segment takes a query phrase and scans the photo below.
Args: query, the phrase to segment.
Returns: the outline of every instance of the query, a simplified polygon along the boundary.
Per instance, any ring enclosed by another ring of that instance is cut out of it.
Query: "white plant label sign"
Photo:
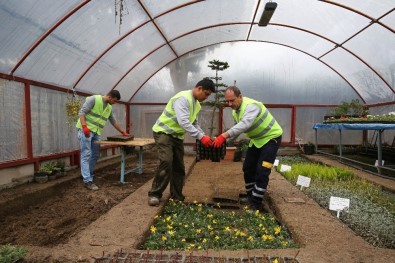
[[[280,172],[292,171],[291,170],[291,166],[286,165],[282,164],[284,165],[281,165]]]
[[[378,160],[376,160],[375,163],[375,167],[378,167]],[[384,166],[384,160],[382,160],[382,162],[381,166]]]
[[[331,196],[330,198],[329,209],[333,211],[337,211],[337,217],[339,217],[339,215],[340,211],[344,210],[348,210],[350,205],[350,199],[337,197]]]
[[[280,165],[279,164],[279,161],[280,160],[276,159],[273,165],[276,166]]]
[[[311,178],[301,175],[299,175],[297,180],[296,184],[301,186],[301,190],[302,188],[303,187],[309,187],[311,180]]]

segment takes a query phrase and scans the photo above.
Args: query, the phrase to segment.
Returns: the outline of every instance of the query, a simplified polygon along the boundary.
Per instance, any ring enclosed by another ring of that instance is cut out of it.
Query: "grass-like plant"
[[[272,215],[259,213],[258,211],[249,211],[246,207],[241,211],[227,211],[219,210],[202,203],[187,204],[170,199],[165,208],[163,215],[156,216],[154,224],[150,228],[150,234],[144,245],[144,249],[167,250],[182,250],[187,251],[213,249],[216,250],[225,249],[229,250],[244,249],[273,248],[289,248],[298,246],[291,240],[286,228],[278,223]]]
[[[291,171],[283,172],[284,177],[295,184],[299,174],[311,178],[311,183],[309,188],[303,188],[303,192],[325,208],[329,208],[329,200],[331,196],[335,196],[350,199],[350,208],[348,212],[342,212],[339,218],[358,234],[370,243],[375,246],[390,248],[395,248],[395,195],[383,192],[381,187],[358,177],[348,170],[339,168],[331,169],[331,167],[311,162],[304,158],[287,156],[286,158],[279,157],[280,163],[289,165],[292,167]]]
[[[25,258],[27,251],[25,248],[18,246],[13,246],[9,244],[5,244],[7,245],[0,246],[0,262],[3,263],[11,263],[16,262]]]

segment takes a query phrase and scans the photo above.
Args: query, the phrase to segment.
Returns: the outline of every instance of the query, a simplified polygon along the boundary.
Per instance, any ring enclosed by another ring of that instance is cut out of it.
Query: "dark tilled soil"
[[[115,160],[108,164],[98,166],[102,167],[96,173],[96,181],[100,191],[91,191],[84,188],[78,171],[74,171],[74,175],[70,175],[45,184],[34,183],[0,191],[0,244],[10,243],[27,247],[29,252],[25,262],[92,262],[103,255],[113,255],[117,250],[129,253],[147,253],[138,249],[154,217],[160,213],[169,194],[165,195],[159,207],[151,207],[147,205],[147,193],[150,188],[150,182],[158,163],[155,152],[144,153],[143,175],[134,173],[125,177],[126,184],[119,185],[120,159]],[[285,249],[221,251],[196,251],[197,255],[206,255],[220,257],[242,257],[267,255],[284,257],[297,256],[300,262],[392,262],[395,255],[395,250],[376,248],[370,245],[337,219],[334,214],[321,207],[288,182],[279,174],[273,171],[271,178],[267,197],[277,218],[288,227],[294,239],[301,247],[297,249]],[[236,198],[243,190],[242,163],[201,161],[193,165],[194,157],[185,157],[186,168],[193,168],[184,188],[187,202],[208,200],[213,197],[222,198]],[[313,155],[308,158],[335,166],[345,166],[319,155]],[[389,188],[394,182],[375,176],[373,181]],[[137,163],[137,156],[131,156],[126,162],[129,167]],[[303,203],[286,202],[291,198],[302,199]],[[362,178],[371,178],[371,175],[356,171]],[[163,251],[148,251],[152,254],[162,254]]]
[[[22,203],[8,211],[0,217],[0,244],[13,244],[52,247],[66,242],[77,233],[93,222],[144,184],[153,177],[156,167],[158,163],[154,155],[145,155],[143,174],[132,173],[125,176],[125,182],[124,186],[119,183],[120,177],[120,162],[117,158],[114,163],[96,172],[95,182],[100,189],[97,191],[92,191],[87,189],[83,186],[79,171],[73,171],[79,175],[75,175],[69,181],[64,178],[55,180],[63,180],[63,183],[55,184],[49,189],[43,189],[39,195],[32,195],[33,200],[35,198],[37,202],[30,200],[25,200],[24,203],[34,203],[25,207],[24,208]],[[27,185],[8,189],[2,191],[0,197],[12,199],[12,192],[16,192],[28,187]],[[31,183],[30,187],[44,187],[36,183]],[[135,164],[138,160],[130,160],[129,164]],[[135,155],[132,159],[136,159]]]

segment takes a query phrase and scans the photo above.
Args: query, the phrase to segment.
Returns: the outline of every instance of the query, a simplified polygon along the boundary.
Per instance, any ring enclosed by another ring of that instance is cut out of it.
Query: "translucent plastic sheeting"
[[[57,153],[75,150],[79,149],[79,147],[75,125],[68,125],[66,121],[67,119],[66,104],[68,97],[69,99],[73,95],[62,92],[42,88],[35,86],[31,86],[31,117],[33,152],[33,156],[47,155]]]
[[[79,83],[76,88],[77,90],[100,93],[105,94],[109,91],[109,87],[114,87],[117,83],[132,67],[140,62],[141,58],[159,46],[163,45],[165,42],[161,36],[157,34],[156,29],[153,24],[146,24],[138,29],[132,34],[126,37],[104,55],[100,62],[95,64],[91,69]],[[123,100],[130,98],[130,94],[128,97],[122,97]],[[143,40],[145,39],[151,39],[148,43]]]
[[[332,2],[338,3],[342,5],[348,6],[363,13],[375,18],[379,18],[381,16],[386,12],[394,8],[394,1],[392,0],[367,1],[354,0],[332,0]]]
[[[14,69],[14,76],[21,77],[68,88],[77,86],[79,90],[91,93],[106,93],[114,88],[122,90],[128,100],[141,91],[140,87],[160,69],[177,58],[195,49],[228,41],[268,41],[278,43],[275,47],[279,49],[271,59],[282,61],[280,44],[308,52],[304,56],[312,55],[329,64],[333,69],[326,67],[325,71],[338,71],[339,75],[333,75],[325,81],[339,87],[350,84],[367,103],[393,102],[394,92],[391,77],[391,60],[394,48],[394,32],[379,23],[393,29],[395,24],[394,0],[366,1],[351,0],[341,1],[277,0],[278,6],[268,26],[260,28],[257,24],[267,1],[249,0],[166,1],[134,0],[125,1],[121,25],[119,13],[115,16],[115,1],[102,0],[90,1],[14,1],[0,0],[1,25],[0,30],[0,72],[8,74]],[[287,75],[276,74],[276,78],[290,79],[289,68],[294,68],[293,61],[285,61],[292,66],[283,66]],[[322,76],[313,71],[302,85],[309,84]],[[384,53],[375,56],[374,41],[381,41],[378,45]],[[268,58],[255,54],[253,60],[268,60]],[[322,93],[330,93],[332,85],[318,87],[329,90]],[[245,61],[236,71],[244,71]],[[341,46],[349,48],[355,55],[348,53]],[[23,63],[17,68],[13,68],[19,61]],[[32,51],[27,58],[22,57]],[[229,60],[226,55],[221,60]],[[331,73],[323,73],[324,78]]]
[[[155,0],[143,0],[141,1],[148,10],[151,15],[151,16],[155,17],[164,12],[182,5],[195,2],[196,1],[186,0],[163,0],[159,1]]]
[[[114,1],[102,0],[95,0],[88,3],[60,25],[38,46],[16,72],[17,75],[48,83],[51,83],[62,86],[71,87],[100,54],[108,48],[122,36],[126,33],[140,25],[149,19],[137,1],[127,1],[128,15],[124,15],[122,19],[121,34],[119,32],[119,20],[116,22],[115,18]],[[47,13],[42,10],[42,14]]]
[[[132,126],[131,130],[135,137],[145,137],[152,138],[152,128],[153,126],[165,107],[165,105],[156,106],[152,105],[143,106],[142,104],[137,106],[130,106],[130,122]]]
[[[251,23],[253,15],[255,11],[257,1],[241,1],[237,0],[217,1],[209,0],[211,1],[203,1],[175,10],[156,19],[157,23],[169,40],[172,40],[179,36],[197,29],[208,27],[221,24],[226,24],[238,22],[244,22]]]
[[[306,34],[306,32],[301,31],[286,27],[280,26],[275,26],[262,30],[259,28],[253,28],[251,32],[250,38],[251,40],[271,42],[289,46],[298,49],[318,58],[333,48],[334,44],[329,41],[319,37],[313,34]]]
[[[25,93],[23,84],[6,80],[0,79],[0,108],[1,106],[0,115],[0,162],[8,161],[27,158],[27,152],[26,125],[25,106],[24,99]]]
[[[115,104],[113,105],[112,106],[112,113],[122,128],[126,130],[126,106],[122,104]],[[106,140],[108,136],[121,135],[112,125],[108,120],[102,132],[101,137],[102,140]]]
[[[388,34],[388,29],[382,27],[374,24],[343,45],[348,49],[362,57],[365,61],[380,73],[380,74],[393,90],[395,90],[395,51],[391,52],[391,48],[395,46],[395,34]],[[361,43],[366,43],[363,45],[359,44]]]
[[[173,45],[176,51],[179,55],[183,55],[186,53],[199,48],[203,46],[206,46],[223,42],[233,41],[237,40],[244,41],[245,37],[248,33],[250,26],[248,25],[233,25],[231,26],[224,26],[211,28],[204,30],[195,32],[187,35],[183,37],[179,38],[172,42]]]
[[[168,46],[164,46],[157,50],[149,56],[147,57],[132,70],[116,87],[126,99],[124,100],[129,101],[139,88],[152,76],[156,73],[158,69],[164,67],[167,63],[167,61],[175,60],[175,55],[171,51]]]
[[[10,73],[27,50],[54,24],[66,13],[73,9],[73,7],[81,1],[76,0],[64,1],[42,0],[43,1],[29,1],[28,5],[26,1],[1,1],[0,2],[0,36],[0,71],[6,73]]]
[[[312,128],[315,123],[322,123],[328,109],[324,108],[315,108],[309,107],[299,108],[298,106],[296,113],[296,122],[295,133],[296,139],[298,138],[302,139],[301,143],[315,142],[315,132],[313,128]],[[318,137],[318,144],[324,144],[335,145],[339,143],[339,132],[336,130],[320,130]],[[346,130],[342,132],[342,144],[362,144],[362,131],[350,131]]]
[[[215,72],[208,67],[210,61],[215,59],[228,62],[231,67],[218,73],[225,85],[233,85],[235,80],[237,86],[241,89],[243,94],[268,104],[338,104],[345,100],[359,98],[355,92],[345,81],[332,71],[328,71],[326,66],[318,61],[295,50],[284,47],[266,43],[227,43],[198,50],[171,63],[159,72],[146,83],[133,99],[132,102],[166,102],[177,91],[191,88],[202,78],[215,76]]]
[[[359,60],[342,49],[336,49],[322,58],[322,60],[342,73],[347,79],[356,89],[359,93],[359,94],[368,104],[381,102],[394,101],[395,95],[390,87],[387,86],[384,81],[377,76],[367,65],[360,63],[360,60]]]
[[[370,23],[369,19],[341,7],[320,1],[302,0],[293,1],[285,0],[275,0],[278,6],[271,19],[270,22],[274,24],[289,25],[315,33],[325,37],[337,43],[341,43]],[[259,9],[258,14],[262,14],[265,2],[263,0]],[[259,22],[260,16],[258,15],[255,20],[256,24]]]

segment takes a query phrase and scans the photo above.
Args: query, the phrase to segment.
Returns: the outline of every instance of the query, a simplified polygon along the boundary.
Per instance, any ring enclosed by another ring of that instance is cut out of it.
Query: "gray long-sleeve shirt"
[[[199,141],[204,135],[204,133],[200,127],[198,123],[198,117],[192,124],[189,120],[190,112],[190,106],[187,98],[185,97],[178,97],[173,103],[173,108],[176,114],[178,124],[187,132],[194,138],[198,139]],[[193,108],[197,107],[196,106],[196,100],[192,95],[193,104]]]
[[[79,116],[84,115],[85,115],[91,111],[95,104],[95,97],[93,96],[89,97],[88,97],[81,108],[78,114]],[[112,112],[112,110],[108,119],[113,126],[117,121]],[[103,101],[103,107],[104,109],[107,105],[107,103]]]
[[[255,119],[260,113],[260,107],[254,104],[249,104],[246,108],[240,122],[232,127],[227,131],[230,137],[234,137],[237,136],[246,131],[252,126],[253,122]],[[240,109],[236,111],[237,115],[239,113]]]

